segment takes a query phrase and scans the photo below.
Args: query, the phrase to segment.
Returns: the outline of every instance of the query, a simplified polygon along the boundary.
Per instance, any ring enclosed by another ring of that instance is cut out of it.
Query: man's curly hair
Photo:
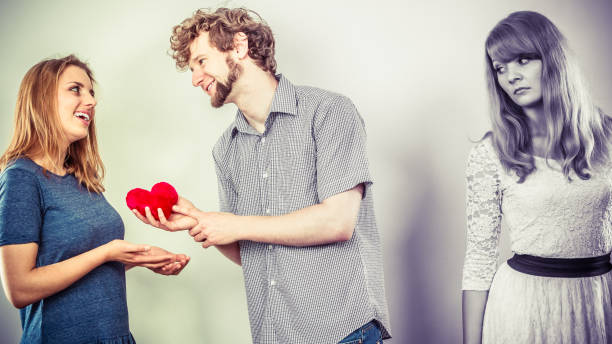
[[[214,11],[207,9],[198,9],[194,14],[172,29],[172,35],[170,39],[172,55],[179,70],[187,70],[190,56],[189,45],[203,32],[208,32],[212,46],[223,52],[229,51],[234,48],[233,40],[236,33],[243,32],[248,37],[248,55],[263,70],[275,74],[276,70],[276,62],[274,56],[274,49],[275,43],[272,31],[265,21],[254,11],[243,8],[220,8]]]

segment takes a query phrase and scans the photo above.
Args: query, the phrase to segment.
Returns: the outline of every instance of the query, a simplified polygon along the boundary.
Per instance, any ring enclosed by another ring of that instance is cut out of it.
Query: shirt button
[[[269,213],[271,212],[269,208],[265,210],[266,215],[267,214],[271,214]]]
[[[275,280],[271,280],[270,283],[271,286],[275,286],[276,285],[276,281]]]
[[[268,176],[267,172],[264,172],[262,176],[264,179],[268,177]]]
[[[261,143],[265,143],[266,139],[267,138],[263,137],[261,139]]]
[[[273,245],[268,245],[268,250],[272,250],[273,249]]]

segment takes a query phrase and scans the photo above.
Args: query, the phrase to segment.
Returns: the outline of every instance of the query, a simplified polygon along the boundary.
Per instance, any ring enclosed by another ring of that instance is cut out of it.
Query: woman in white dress
[[[537,12],[514,12],[498,23],[490,33],[486,41],[487,78],[492,110],[492,130],[470,151],[467,167],[467,243],[463,274],[463,343],[612,343],[612,280],[610,258],[612,243],[612,177],[609,140],[612,129],[612,121],[592,103],[563,36],[550,20]],[[513,257],[497,268],[498,244],[502,217],[509,232]]]

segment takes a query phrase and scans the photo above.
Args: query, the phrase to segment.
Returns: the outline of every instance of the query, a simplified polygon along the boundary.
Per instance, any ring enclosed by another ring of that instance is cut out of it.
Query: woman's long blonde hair
[[[0,171],[6,169],[11,162],[18,158],[40,156],[45,160],[53,162],[62,161],[67,173],[73,173],[78,181],[90,191],[98,193],[103,192],[104,188],[101,182],[104,175],[104,167],[100,157],[97,145],[95,125],[95,117],[91,120],[87,137],[70,144],[64,157],[60,145],[66,138],[62,128],[57,109],[58,81],[61,74],[69,66],[76,66],[84,70],[94,84],[93,73],[87,65],[72,54],[63,58],[43,60],[28,70],[21,83],[19,90],[16,104],[13,136],[8,148],[0,158]]]
[[[532,142],[527,118],[521,107],[514,103],[499,85],[491,59],[505,62],[510,61],[523,54],[534,56],[542,60],[542,74],[541,79],[544,114],[547,125],[546,158],[552,158],[555,153],[561,155],[553,157],[561,163],[563,173],[568,177],[572,170],[582,179],[589,179],[593,166],[609,162],[609,142],[612,131],[612,120],[593,104],[576,62],[570,52],[565,38],[553,23],[544,16],[536,12],[523,11],[512,13],[496,25],[489,34],[485,44],[487,71],[487,79],[491,106],[492,130],[485,136],[491,136],[493,144],[505,169],[516,171],[521,183],[535,168],[532,150]]]

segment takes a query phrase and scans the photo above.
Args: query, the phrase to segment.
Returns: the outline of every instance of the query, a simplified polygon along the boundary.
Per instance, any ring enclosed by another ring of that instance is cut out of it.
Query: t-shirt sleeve
[[[361,183],[365,183],[364,197],[368,187],[372,182],[369,172],[366,150],[366,135],[364,123],[356,108],[348,98],[341,96],[335,96],[327,106],[322,106],[322,111],[315,115],[313,128],[317,154],[316,160],[317,182],[317,190],[320,202],[332,196],[350,189]]]
[[[21,244],[33,242],[39,243],[42,220],[42,210],[40,190],[38,182],[35,176],[30,172],[14,168],[5,170],[0,176],[0,246],[12,244]]]

